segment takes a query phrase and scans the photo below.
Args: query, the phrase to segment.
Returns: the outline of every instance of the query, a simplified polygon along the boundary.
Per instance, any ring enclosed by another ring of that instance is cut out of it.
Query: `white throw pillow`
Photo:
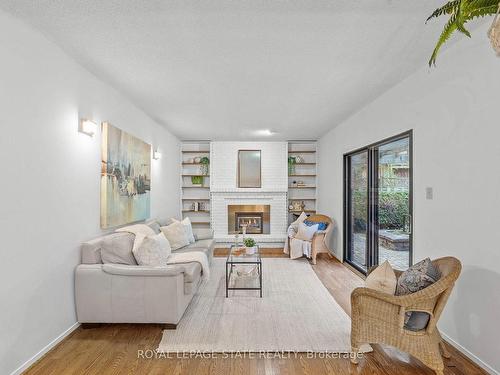
[[[303,240],[307,241],[311,241],[314,235],[317,231],[319,226],[318,224],[315,224],[311,226],[308,226],[302,222],[300,223],[299,223],[297,235],[296,234],[295,239]]]
[[[290,224],[293,225],[297,225],[304,222],[307,218],[307,214],[304,212],[303,211],[295,221]]]
[[[397,278],[393,269],[387,260],[380,265],[368,275],[365,281],[365,286],[369,288],[389,294],[394,295],[396,290]]]
[[[139,247],[133,251],[134,256],[138,264],[144,266],[154,266],[152,267],[166,266],[168,257],[171,253],[171,249],[170,245],[168,241],[162,233],[159,234],[145,237]]]
[[[189,239],[186,232],[185,227],[182,223],[178,221],[166,226],[160,228],[163,233],[170,244],[172,250],[176,250],[185,246],[189,245]]]
[[[195,242],[195,238],[193,233],[192,224],[189,218],[186,218],[181,221],[180,222],[184,225],[184,228],[186,232],[187,238],[188,236],[189,243],[193,243]],[[174,222],[178,222],[180,221],[172,218],[172,221]]]

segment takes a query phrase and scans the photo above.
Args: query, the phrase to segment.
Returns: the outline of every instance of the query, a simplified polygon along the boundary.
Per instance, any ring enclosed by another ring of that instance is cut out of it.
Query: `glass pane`
[[[387,259],[393,268],[402,270],[409,268],[411,218],[409,214],[410,178],[409,138],[404,138],[378,147],[378,183],[379,187],[378,196],[378,218],[379,224],[378,247],[378,263],[382,264]]]
[[[241,188],[261,188],[261,150],[239,150],[239,186]]]
[[[350,198],[350,226],[351,230],[350,237],[349,260],[361,268],[367,271],[367,226],[368,218],[367,205],[368,193],[367,189],[368,169],[368,153],[364,152],[350,157]]]

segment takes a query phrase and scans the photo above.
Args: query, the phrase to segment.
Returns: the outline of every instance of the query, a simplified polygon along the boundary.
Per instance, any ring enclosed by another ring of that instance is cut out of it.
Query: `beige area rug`
[[[225,258],[215,258],[212,265],[211,280],[202,284],[175,330],[165,330],[158,349],[159,352],[203,351],[216,352],[232,352],[243,351],[248,352],[273,351],[319,352],[346,353],[350,351],[350,318],[336,302],[322,283],[306,260],[295,260],[275,258],[263,258],[263,298],[259,298],[258,291],[229,291],[229,298],[225,298]],[[363,351],[371,351],[368,345]]]

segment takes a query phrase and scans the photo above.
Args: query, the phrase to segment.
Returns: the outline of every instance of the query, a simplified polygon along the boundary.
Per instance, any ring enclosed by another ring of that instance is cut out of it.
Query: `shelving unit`
[[[293,221],[303,211],[307,214],[316,214],[316,197],[317,175],[316,141],[288,141],[288,156],[300,157],[302,161],[295,164],[293,173],[289,173],[288,182],[288,205],[295,201],[303,202],[305,206],[304,210],[289,210],[289,222]],[[301,181],[305,185],[299,185]]]
[[[202,164],[194,158],[210,157],[210,143],[207,141],[190,141],[182,143],[181,150],[181,171],[180,175],[181,187],[181,211],[182,217],[189,217],[194,226],[210,226],[210,172],[206,175],[202,175]],[[203,176],[203,184],[200,186],[192,184],[191,178]],[[198,210],[195,210],[195,203],[199,204]]]

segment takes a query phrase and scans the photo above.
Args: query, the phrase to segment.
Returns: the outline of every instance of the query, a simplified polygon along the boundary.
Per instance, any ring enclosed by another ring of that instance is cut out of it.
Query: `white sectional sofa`
[[[201,265],[196,262],[181,264],[169,265],[165,267],[148,267],[131,264],[103,264],[101,256],[101,248],[105,242],[107,246],[119,246],[132,251],[134,235],[129,233],[117,232],[97,238],[82,244],[81,264],[77,266],[75,273],[75,292],[77,316],[79,322],[85,326],[89,323],[156,323],[163,324],[169,328],[175,328],[198,288],[201,278]],[[213,234],[210,229],[194,229],[196,242],[176,251],[180,252],[195,251],[202,251],[206,253],[210,264],[212,259],[214,246]],[[146,223],[158,233],[160,226],[158,222],[151,220]]]

